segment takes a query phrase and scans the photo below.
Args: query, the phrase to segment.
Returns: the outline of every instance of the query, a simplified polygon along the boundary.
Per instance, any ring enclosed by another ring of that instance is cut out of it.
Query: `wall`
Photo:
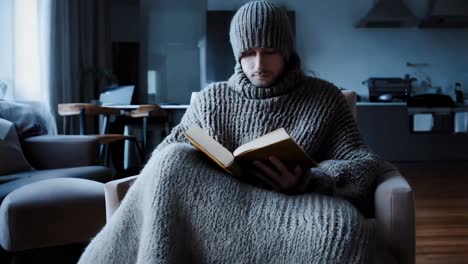
[[[142,41],[148,47],[143,47],[146,53],[147,64],[147,71],[155,71],[156,94],[155,98],[156,102],[189,103],[191,92],[200,90],[200,52],[202,52],[199,46],[205,36],[206,1],[201,1],[181,0],[177,1],[165,0],[157,1],[141,0],[141,13],[147,27],[145,36],[146,40]],[[143,81],[144,86],[147,81]]]
[[[140,37],[140,33],[139,29],[140,25],[140,17],[139,0],[112,0],[111,5],[110,13],[111,27],[111,38],[112,42],[135,42],[139,41]]]
[[[6,98],[11,98],[12,94],[13,80],[14,71],[13,62],[14,59],[13,54],[13,26],[14,28],[13,19],[13,0],[2,0],[0,3],[0,82],[6,83],[8,87]]]
[[[440,86],[451,93],[455,82],[459,80],[468,92],[468,44],[468,29],[429,29],[407,28],[375,29],[356,29],[353,25],[368,12],[375,1],[371,0],[348,1],[342,0],[330,0],[326,1],[314,0],[305,1],[295,0],[271,0],[296,12],[297,48],[303,62],[303,67],[309,74],[314,73],[318,76],[334,83],[338,86],[354,90],[364,97],[368,96],[367,87],[361,83],[369,77],[403,77],[407,72],[420,78],[425,76],[412,69],[406,67],[406,62],[419,63],[427,63],[431,66],[420,69],[432,79],[433,86]],[[208,10],[235,10],[248,1],[242,0],[220,1],[208,0]],[[428,12],[428,0],[406,0],[405,2],[415,15],[421,18]]]
[[[113,42],[140,42],[140,64],[139,91],[136,91],[136,103],[150,103],[154,102],[161,103],[165,102],[185,104],[189,102],[191,92],[200,90],[205,82],[201,76],[202,72],[201,66],[204,62],[205,25],[207,5],[206,0],[180,0],[176,1],[168,0],[113,0],[111,7],[111,38]],[[156,91],[156,95],[147,95]]]

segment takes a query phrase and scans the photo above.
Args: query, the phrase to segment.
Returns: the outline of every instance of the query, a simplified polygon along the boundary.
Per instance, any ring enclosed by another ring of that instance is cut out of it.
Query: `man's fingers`
[[[262,174],[258,172],[258,169],[252,168],[245,171],[250,175],[248,176],[252,177],[254,176],[258,179],[263,183],[267,185],[273,189],[277,190],[277,188],[278,184],[274,182],[269,178]]]
[[[277,158],[274,156],[270,156],[269,159],[274,166],[279,170],[282,175],[286,175],[291,174],[291,173],[287,167]]]
[[[274,165],[267,165],[260,161],[254,161],[253,165],[263,173],[255,173],[256,176],[271,186],[278,191],[284,190],[288,190],[294,187],[298,182],[303,172],[301,167],[297,166],[291,170],[285,166],[283,162],[277,158],[272,156],[268,160]],[[275,168],[279,171],[275,171],[274,167]]]
[[[268,166],[266,165],[262,162],[258,161],[254,161],[254,165],[258,167],[260,169],[266,174],[265,176],[269,178],[271,182],[273,182],[275,186],[275,189],[278,191],[284,188],[285,184],[285,179],[289,181],[289,179],[281,176],[275,171]]]
[[[262,162],[258,161],[254,161],[253,164],[258,168],[264,172],[268,176],[277,182],[281,182],[279,181],[281,180],[278,174],[272,169],[268,166],[266,165]]]
[[[294,173],[297,178],[300,177],[303,173],[301,166],[297,165],[294,169]]]
[[[255,175],[258,178],[271,187],[275,190],[278,191],[280,191],[280,188],[277,183],[274,182],[274,181],[260,173],[256,172]]]

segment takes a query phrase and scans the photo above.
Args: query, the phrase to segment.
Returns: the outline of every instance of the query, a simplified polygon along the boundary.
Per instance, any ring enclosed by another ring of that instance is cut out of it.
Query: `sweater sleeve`
[[[312,168],[306,176],[304,185],[305,191],[310,191],[339,196],[357,203],[367,198],[371,191],[379,169],[381,162],[380,158],[371,152],[362,140],[354,118],[346,101],[342,93],[337,90],[338,94],[335,95],[335,109],[330,121],[330,129],[323,145],[322,156],[322,160],[318,167]]]
[[[203,128],[201,123],[200,112],[200,107],[201,101],[198,95],[195,100],[193,100],[188,108],[182,117],[180,123],[173,128],[168,136],[162,140],[162,141],[155,149],[152,154],[152,155],[166,147],[172,143],[185,143],[190,144],[183,134],[183,132],[187,131],[194,123]]]

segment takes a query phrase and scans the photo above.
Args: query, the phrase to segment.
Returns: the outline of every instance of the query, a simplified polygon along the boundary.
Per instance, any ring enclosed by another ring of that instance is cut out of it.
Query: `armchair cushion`
[[[32,170],[31,166],[26,159],[22,151],[20,143],[16,133],[15,127],[13,123],[7,120],[0,118],[0,175],[4,175],[24,171]]]

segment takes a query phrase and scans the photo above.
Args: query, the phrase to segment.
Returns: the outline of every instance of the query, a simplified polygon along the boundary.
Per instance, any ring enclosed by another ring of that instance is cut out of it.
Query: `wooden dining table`
[[[123,135],[119,134],[109,134],[109,124],[111,116],[123,116],[136,119],[141,117],[142,121],[142,149],[146,151],[147,143],[147,137],[148,121],[150,118],[164,124],[164,134],[168,136],[172,123],[171,116],[160,106],[156,104],[124,105],[101,105],[86,103],[63,103],[58,105],[58,114],[63,117],[63,133],[67,135],[68,123],[68,118],[72,116],[79,116],[79,133],[84,136],[85,132],[85,119],[87,115],[98,116],[103,116],[102,128],[98,136],[102,136],[103,143],[107,143],[113,139],[118,140]]]

